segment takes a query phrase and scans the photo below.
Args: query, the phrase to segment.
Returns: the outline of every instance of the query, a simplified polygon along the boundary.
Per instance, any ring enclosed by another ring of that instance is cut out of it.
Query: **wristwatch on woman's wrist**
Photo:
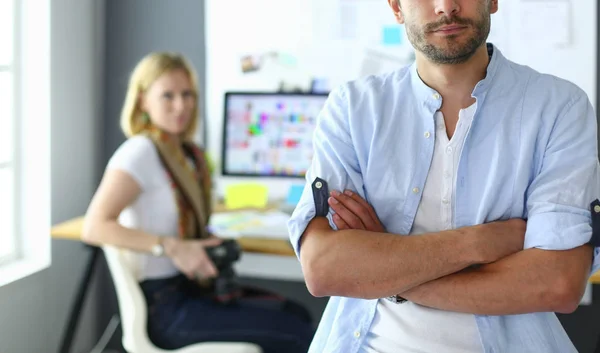
[[[152,246],[151,252],[155,257],[159,257],[164,256],[165,252],[165,247],[164,249],[163,241],[162,237],[158,237],[158,240],[156,244]]]

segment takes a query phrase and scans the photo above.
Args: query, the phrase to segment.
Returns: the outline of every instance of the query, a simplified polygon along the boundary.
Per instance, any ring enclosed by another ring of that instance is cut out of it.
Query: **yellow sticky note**
[[[225,205],[227,209],[252,208],[263,208],[267,206],[268,198],[268,188],[260,184],[245,183],[239,184],[228,185],[225,190]]]

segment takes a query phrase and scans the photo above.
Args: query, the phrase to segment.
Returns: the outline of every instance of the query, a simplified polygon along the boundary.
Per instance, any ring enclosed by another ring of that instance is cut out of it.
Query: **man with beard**
[[[589,244],[592,237],[590,204],[600,196],[596,119],[587,95],[574,84],[508,61],[497,48],[487,42],[492,14],[498,10],[498,0],[388,0],[399,24],[405,24],[408,37],[416,50],[416,62],[410,66],[384,75],[370,77],[345,84],[332,92],[320,116],[314,138],[315,153],[303,195],[288,225],[292,243],[301,262],[309,291],[316,296],[331,296],[309,352],[374,353],[492,353],[563,353],[576,351],[553,312],[569,313],[576,310],[591,271],[600,269],[600,249]]]

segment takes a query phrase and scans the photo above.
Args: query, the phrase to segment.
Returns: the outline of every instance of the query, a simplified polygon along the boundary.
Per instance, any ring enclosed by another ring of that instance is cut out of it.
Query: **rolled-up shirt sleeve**
[[[525,248],[537,248],[547,250],[566,250],[578,247],[590,242],[592,235],[590,204],[600,196],[600,178],[598,161],[596,116],[587,96],[583,94],[571,102],[555,122],[547,145],[540,172],[535,178],[529,188],[527,198],[527,227],[525,239]],[[595,248],[592,272],[600,270],[600,248]]]
[[[306,174],[306,183],[301,197],[288,223],[288,229],[290,240],[298,257],[300,253],[300,240],[308,224],[317,215],[311,185],[317,176],[327,182],[329,191],[349,189],[355,190],[363,190],[363,181],[358,161],[352,140],[349,121],[349,105],[347,97],[343,86],[332,91],[318,117],[313,139],[313,159],[311,165]],[[327,215],[331,226],[335,229],[331,216],[331,209]]]

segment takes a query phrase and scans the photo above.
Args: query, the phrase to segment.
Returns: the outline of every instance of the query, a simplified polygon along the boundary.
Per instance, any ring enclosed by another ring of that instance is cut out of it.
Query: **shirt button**
[[[359,336],[361,335],[359,331],[355,331],[354,333],[354,337],[357,338],[361,337]]]
[[[436,94],[433,94],[433,98],[437,100],[438,100],[440,99],[440,95],[438,93],[434,93]]]
[[[451,154],[453,150],[454,149],[450,146],[449,145],[446,149],[446,153],[449,154]]]
[[[449,202],[450,201],[446,198],[443,198],[442,201],[443,204],[448,204]]]
[[[424,133],[424,137],[427,138],[429,138],[431,136],[430,131],[429,133],[428,131]]]
[[[419,193],[420,189],[416,187],[412,189],[413,193],[415,193],[415,194]]]
[[[444,177],[448,179],[449,177],[450,179],[450,175],[451,176],[449,172],[445,172],[444,175]]]

